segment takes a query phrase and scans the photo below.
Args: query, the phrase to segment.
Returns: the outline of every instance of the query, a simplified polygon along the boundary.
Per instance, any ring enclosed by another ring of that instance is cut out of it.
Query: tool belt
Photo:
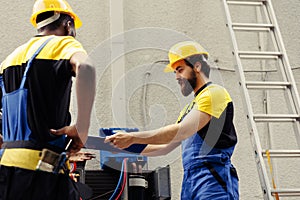
[[[0,163],[0,165],[12,167],[16,167],[29,170],[35,170],[48,172],[55,173],[64,173],[66,174],[69,170],[69,163],[64,152],[60,154],[47,149],[43,149],[42,151],[23,148],[10,148],[4,150]]]

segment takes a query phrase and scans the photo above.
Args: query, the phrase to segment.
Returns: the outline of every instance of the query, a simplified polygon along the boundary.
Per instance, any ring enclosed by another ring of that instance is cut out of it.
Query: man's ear
[[[201,69],[201,65],[202,66],[200,62],[196,62],[194,65],[194,66],[196,70],[196,71],[200,73]]]
[[[69,33],[70,32],[72,27],[71,24],[71,22],[69,20],[66,25],[67,25],[67,29]]]
[[[68,36],[72,36],[75,37],[76,35],[76,33],[71,21],[68,21],[66,25],[66,29],[67,29]]]

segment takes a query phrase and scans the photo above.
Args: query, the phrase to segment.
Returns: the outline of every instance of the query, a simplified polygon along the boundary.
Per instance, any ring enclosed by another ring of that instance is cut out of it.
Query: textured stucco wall
[[[163,125],[173,123],[184,104],[192,97],[182,98],[173,74],[161,74],[162,64],[153,64],[158,60],[167,59],[167,49],[175,42],[189,38],[198,41],[209,51],[211,64],[227,70],[212,71],[214,81],[225,86],[231,95],[235,105],[235,122],[239,140],[233,159],[233,163],[237,168],[240,178],[240,200],[257,200],[262,199],[262,195],[249,134],[239,88],[237,74],[233,72],[235,63],[231,53],[231,42],[226,23],[225,15],[221,0],[192,0],[188,1],[180,0],[124,0],[124,54],[126,74],[124,74],[126,91],[127,126],[143,129],[158,128]],[[113,127],[112,114],[112,107],[116,102],[111,99],[112,93],[117,92],[112,89],[110,64],[112,63],[108,42],[112,37],[110,33],[110,0],[69,0],[70,4],[83,21],[83,26],[78,31],[78,38],[94,60],[98,71],[97,92],[92,127],[90,134],[97,135],[97,130],[101,127]],[[0,60],[4,59],[7,54],[20,44],[27,41],[35,32],[29,21],[33,1],[10,0],[1,2],[0,35]],[[300,61],[298,54],[300,50],[300,13],[300,0],[272,0],[273,4],[290,62],[292,67],[299,67]],[[171,165],[172,199],[179,199],[182,172],[180,154],[180,150],[178,149],[169,155],[156,158],[149,158],[149,168],[167,165]],[[298,86],[300,75],[299,69],[293,70]],[[89,163],[89,168],[95,168],[99,166],[98,160]],[[289,183],[297,183],[298,178],[290,174]],[[243,17],[244,21],[250,18],[253,14],[248,14]],[[295,172],[292,167],[284,170]],[[257,107],[262,103],[257,100]],[[278,108],[282,102],[278,101]],[[284,138],[289,142],[288,138]]]

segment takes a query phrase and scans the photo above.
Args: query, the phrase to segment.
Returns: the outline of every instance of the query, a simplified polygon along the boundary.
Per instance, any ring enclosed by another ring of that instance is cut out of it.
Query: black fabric
[[[238,181],[239,179],[236,168],[232,166],[231,165],[230,171],[231,175],[236,178],[237,178]]]
[[[199,89],[195,92],[194,97],[195,97],[205,88],[211,84],[212,84],[212,82],[208,82],[205,84]]]
[[[43,143],[37,143],[31,140],[32,141],[19,141],[5,142],[2,144],[2,148],[24,148],[36,150],[41,150],[45,148],[46,148],[53,151],[57,153],[60,153],[64,151],[64,149],[58,147]]]
[[[235,128],[233,122],[233,118],[234,112],[233,103],[229,102],[227,106],[226,111],[225,109],[218,120],[214,117],[212,117],[211,121],[208,123],[200,130],[199,129],[198,133],[204,140],[207,133],[209,129],[210,130],[210,134],[214,134],[215,136],[219,138],[216,143],[215,143],[215,139],[211,142],[214,142],[214,143],[210,144],[209,141],[205,140],[208,144],[208,145],[213,146],[216,148],[226,148],[234,146],[237,142],[237,136]],[[214,138],[216,137],[212,137],[210,138]],[[214,124],[211,126],[209,125]]]
[[[67,176],[62,174],[54,174],[45,172],[37,171],[33,171],[12,167],[0,166],[0,200],[79,200],[80,196],[77,188],[73,181]]]

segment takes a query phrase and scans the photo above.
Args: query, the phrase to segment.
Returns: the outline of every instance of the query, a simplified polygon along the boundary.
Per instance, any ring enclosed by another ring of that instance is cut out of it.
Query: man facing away
[[[232,100],[226,89],[218,85],[212,83],[209,79],[210,67],[207,62],[208,54],[201,45],[193,41],[185,41],[174,45],[169,51],[169,63],[164,71],[173,71],[184,96],[188,96],[192,92],[194,92],[194,100],[182,110],[176,124],[169,125],[155,130],[127,133],[119,132],[111,136],[107,136],[105,142],[109,142],[116,147],[121,148],[125,148],[135,143],[148,144],[142,152],[143,155],[150,156],[154,156],[163,155],[171,151],[181,144],[182,148],[182,158],[184,173],[181,195],[181,199],[186,200],[190,199],[205,200],[234,200],[239,199],[237,174],[235,169],[231,163],[231,157],[237,142],[237,138],[233,121],[233,105]]]
[[[82,148],[87,138],[90,122],[90,115],[94,99],[95,89],[95,70],[87,60],[88,56],[80,43],[75,39],[76,31],[81,25],[81,21],[65,0],[36,0],[33,9],[31,20],[32,25],[37,29],[38,34],[25,43],[14,50],[1,64],[0,68],[2,108],[3,112],[2,118],[3,150],[0,169],[0,200],[36,199],[77,200],[81,198],[76,187],[68,175],[68,163],[66,151],[76,153]],[[74,75],[76,79],[76,93],[78,112],[75,124],[70,125],[71,117],[69,111],[72,81]]]

